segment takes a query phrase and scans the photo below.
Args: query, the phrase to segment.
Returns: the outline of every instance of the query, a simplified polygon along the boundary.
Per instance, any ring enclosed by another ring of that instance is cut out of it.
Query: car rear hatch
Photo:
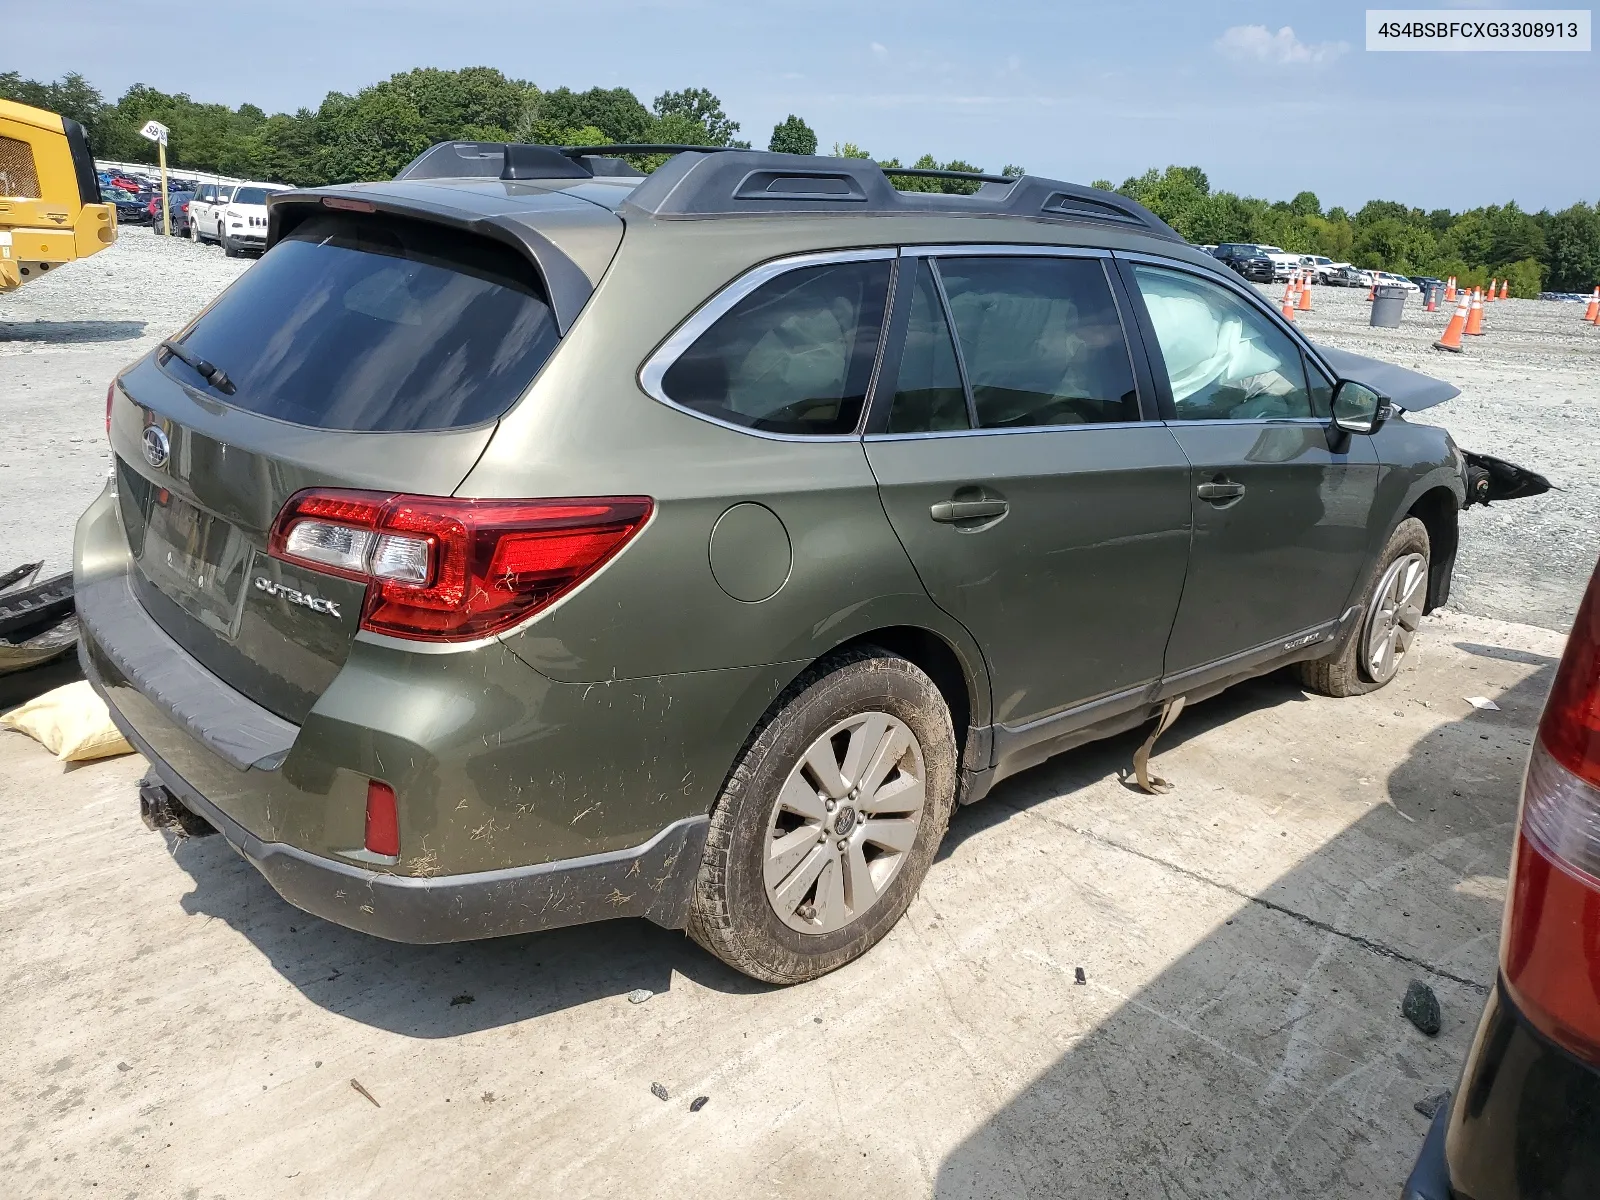
[[[130,583],[149,615],[190,655],[250,700],[298,724],[341,668],[359,629],[366,585],[268,556],[269,531],[286,501],[306,488],[351,488],[391,494],[449,496],[481,456],[502,414],[514,404],[555,349],[566,325],[551,308],[544,263],[509,240],[472,231],[468,221],[444,222],[371,203],[336,209],[303,194],[301,219],[275,228],[273,248],[180,334],[120,376],[108,401],[118,502],[132,557]],[[615,216],[589,205],[598,220],[622,228]],[[547,240],[544,259],[560,254]]]

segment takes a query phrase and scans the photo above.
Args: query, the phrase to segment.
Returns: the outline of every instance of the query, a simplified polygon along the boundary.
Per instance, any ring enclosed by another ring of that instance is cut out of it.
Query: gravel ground
[[[1498,455],[1546,473],[1563,490],[1466,514],[1452,606],[1465,612],[1563,630],[1569,626],[1600,545],[1600,332],[1581,323],[1579,305],[1513,300],[1486,309],[1486,334],[1457,356],[1429,349],[1448,319],[1411,301],[1399,330],[1370,329],[1363,291],[1319,287],[1313,312],[1299,316],[1302,327],[1317,341],[1381,357],[1447,379],[1462,389],[1461,397],[1412,418],[1447,426],[1464,447]],[[109,460],[103,437],[104,389],[118,370],[177,329],[250,264],[248,259],[226,259],[219,248],[160,238],[137,227],[123,229],[115,247],[0,299],[0,392],[12,416],[9,453],[0,462],[0,502],[30,519],[11,523],[0,565],[43,557],[49,570],[67,569],[75,519],[98,489]]]

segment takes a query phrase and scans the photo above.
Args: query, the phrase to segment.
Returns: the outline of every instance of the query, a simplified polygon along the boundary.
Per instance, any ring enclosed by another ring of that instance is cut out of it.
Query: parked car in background
[[[189,205],[190,235],[193,240],[216,242],[220,241],[219,226],[222,210],[232,196],[235,184],[202,183]]]
[[[266,204],[267,197],[273,193],[289,190],[286,185],[246,183],[236,186],[230,199],[220,207],[218,222],[218,240],[227,256],[236,257],[248,250],[259,252],[265,249],[268,219]]]
[[[1526,767],[1500,944],[1500,966],[1453,1097],[1437,1113],[1401,1197],[1408,1200],[1557,1200],[1600,1197],[1600,883],[1600,569],[1597,564],[1565,648]]]
[[[390,180],[274,195],[271,248],[188,326],[116,376],[106,396],[113,476],[78,524],[74,580],[83,669],[175,804],[204,816],[291,901],[329,920],[399,941],[444,942],[627,916],[682,929],[733,967],[771,983],[800,983],[862,956],[897,923],[935,860],[952,808],[1057,751],[1136,727],[1181,697],[1199,701],[1242,679],[1289,665],[1319,694],[1359,696],[1394,680],[1424,614],[1447,600],[1468,467],[1447,431],[1403,412],[1456,389],[1399,367],[1313,345],[1252,287],[1127,197],[1030,176],[970,196],[906,195],[871,161],[744,151],[676,154],[643,180],[621,160],[532,145],[439,144]]]
[[[1408,277],[1396,273],[1379,271],[1373,273],[1379,286],[1388,286],[1399,287],[1409,292],[1418,293],[1422,290]]]
[[[1314,255],[1302,255],[1298,260],[1298,265],[1301,270],[1310,270],[1313,274],[1314,282],[1324,284],[1328,283],[1333,273],[1351,265],[1347,263],[1335,261],[1326,256]]]
[[[1337,267],[1328,273],[1324,282],[1330,286],[1353,287],[1362,287],[1369,286],[1369,280],[1366,273],[1350,265],[1346,264]]]
[[[1271,259],[1255,244],[1241,243],[1226,243],[1218,245],[1212,253],[1215,258],[1245,278],[1257,282],[1272,282],[1275,276],[1275,268]]]
[[[195,193],[187,191],[174,191],[168,193],[168,206],[170,215],[171,231],[174,236],[189,237],[188,206]],[[153,229],[159,235],[164,234],[160,196],[152,197],[149,207],[150,218]]]
[[[1288,280],[1299,267],[1299,256],[1285,251],[1280,247],[1267,245],[1258,245],[1258,249],[1269,258],[1273,265],[1274,280]]]
[[[116,186],[102,190],[103,199],[116,207],[118,225],[132,225],[148,223],[148,198],[140,196],[137,192]]]

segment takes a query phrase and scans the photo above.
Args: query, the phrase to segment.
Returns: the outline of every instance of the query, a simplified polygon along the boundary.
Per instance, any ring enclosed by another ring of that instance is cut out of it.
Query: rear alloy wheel
[[[926,768],[918,741],[902,720],[875,710],[839,722],[816,739],[790,773],[773,804],[769,818],[764,873],[767,899],[780,919],[793,930],[809,935],[830,933],[865,915],[883,896],[913,848],[926,802]]]
[[[1295,664],[1301,683],[1310,691],[1336,697],[1365,694],[1389,683],[1399,672],[1413,644],[1427,601],[1430,554],[1430,539],[1425,525],[1416,517],[1406,517],[1394,529],[1372,575],[1359,621],[1339,642],[1334,654],[1325,659]]]
[[[687,928],[696,941],[734,967],[768,983],[798,983],[824,974],[864,954],[893,927],[913,899],[941,841],[955,794],[956,749],[949,711],[933,680],[904,658],[870,648],[818,665],[790,686],[745,748],[715,807]]]

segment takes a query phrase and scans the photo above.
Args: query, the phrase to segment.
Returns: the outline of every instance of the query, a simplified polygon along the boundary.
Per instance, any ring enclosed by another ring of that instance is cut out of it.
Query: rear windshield
[[[235,193],[232,202],[241,205],[249,204],[256,205],[264,205],[269,194],[269,189],[261,187],[239,187]]]
[[[344,214],[309,218],[247,270],[195,324],[182,341],[185,348],[228,374],[237,391],[217,398],[232,406],[294,424],[334,430],[383,432],[457,429],[495,420],[523,393],[559,341],[554,319],[533,266],[507,246],[426,223]],[[199,374],[172,355],[162,355],[164,369],[195,387],[208,388]]]

